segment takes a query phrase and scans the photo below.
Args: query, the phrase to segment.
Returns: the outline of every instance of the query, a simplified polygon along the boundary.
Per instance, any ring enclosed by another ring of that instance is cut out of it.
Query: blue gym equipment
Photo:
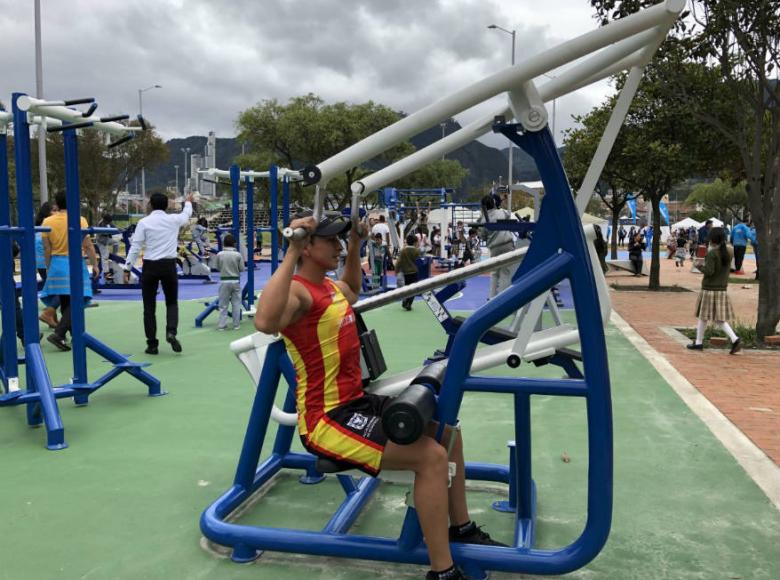
[[[606,541],[610,527],[612,503],[612,429],[609,375],[599,301],[589,253],[569,186],[549,130],[519,134],[517,125],[495,126],[536,160],[547,194],[542,205],[538,231],[509,288],[468,317],[454,335],[433,416],[442,425],[455,425],[465,391],[504,393],[513,397],[515,416],[515,445],[511,447],[508,465],[467,463],[466,479],[507,483],[509,499],[502,507],[515,517],[514,546],[506,548],[459,544],[451,544],[453,559],[475,578],[484,578],[487,570],[539,574],[562,574],[581,567],[596,556]],[[295,413],[295,373],[281,341],[268,346],[233,486],[202,513],[201,528],[208,540],[231,548],[234,561],[249,561],[265,550],[407,563],[426,564],[428,557],[414,508],[409,506],[399,538],[366,537],[347,533],[382,479],[336,474],[345,494],[344,501],[321,532],[249,526],[226,522],[226,518],[281,469],[301,470],[308,483],[323,478],[327,463],[310,454],[289,451],[296,427],[279,425],[270,458],[258,465],[281,377],[288,383],[283,412]],[[572,396],[585,398],[588,418],[588,518],[581,536],[567,547],[551,550],[535,548],[536,493],[531,471],[530,395]],[[578,372],[566,379],[476,376],[469,373],[479,340],[501,321],[565,278],[571,281],[578,327],[581,333],[583,375]]]
[[[254,254],[256,234],[270,233],[271,242],[271,257],[270,261],[271,273],[275,272],[278,266],[280,249],[279,244],[278,227],[279,217],[285,226],[290,222],[290,185],[292,173],[285,170],[281,176],[282,188],[282,211],[279,213],[279,192],[280,170],[273,164],[267,172],[242,171],[236,163],[230,167],[229,173],[232,197],[232,224],[229,230],[236,241],[236,249],[241,252],[240,210],[242,177],[245,188],[246,242],[246,282],[242,290],[242,304],[245,311],[250,311],[256,299],[254,275],[255,265]],[[254,182],[257,177],[266,177],[269,181],[269,223],[267,227],[254,227]],[[195,318],[195,327],[202,327],[205,319],[219,307],[218,299],[206,303],[205,309]],[[222,249],[221,241],[223,232],[217,231],[218,248]]]
[[[149,396],[165,395],[159,380],[144,370],[148,363],[133,362],[86,331],[84,313],[82,240],[85,235],[117,232],[112,228],[93,228],[81,229],[77,129],[91,127],[125,135],[108,146],[115,147],[132,138],[132,129],[115,122],[128,116],[97,117],[93,114],[98,105],[92,98],[53,102],[41,101],[16,92],[12,97],[18,226],[11,226],[9,206],[5,134],[0,135],[0,236],[0,259],[8,260],[2,274],[3,362],[3,377],[8,392],[0,397],[0,407],[26,405],[28,426],[45,424],[48,450],[66,449],[64,430],[56,399],[72,398],[76,405],[87,405],[92,394],[125,371],[147,386]],[[35,236],[28,114],[49,116],[48,131],[62,131],[64,139],[71,308],[73,373],[70,383],[53,387],[40,346],[38,320],[37,274],[35,260]],[[21,270],[26,381],[24,390],[10,390],[9,379],[15,378],[17,358],[13,331],[9,333],[9,320],[13,321],[14,301],[9,299],[13,281],[10,254],[10,238],[17,240],[21,248]],[[86,352],[88,348],[111,364],[111,369],[91,382],[88,377]],[[89,109],[83,113],[67,106],[89,104]]]

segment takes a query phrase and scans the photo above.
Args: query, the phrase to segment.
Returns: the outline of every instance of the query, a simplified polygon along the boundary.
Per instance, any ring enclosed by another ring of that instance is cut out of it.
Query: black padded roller
[[[430,386],[437,394],[440,392],[447,366],[447,360],[441,360],[429,364],[422,369],[411,382],[410,384],[421,384]]]
[[[427,426],[434,414],[436,407],[436,398],[433,391],[430,387],[420,384],[411,384],[396,398],[388,404],[382,416],[382,425],[385,433],[392,442],[401,445],[407,445],[413,443],[423,435]]]

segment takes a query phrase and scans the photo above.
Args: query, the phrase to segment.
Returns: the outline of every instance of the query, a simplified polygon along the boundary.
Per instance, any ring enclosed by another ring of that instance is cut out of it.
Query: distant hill
[[[508,148],[498,149],[476,141],[448,154],[446,158],[458,160],[470,172],[458,190],[463,194],[501,177],[506,182],[507,172]],[[179,185],[183,178],[183,148],[190,148],[190,154],[197,153],[204,154],[207,138],[203,136],[190,136],[192,137],[172,139],[166,143],[170,153],[170,159],[166,164],[146,169],[146,182],[147,190],[173,185],[176,178],[175,165],[179,165]],[[219,168],[228,168],[236,157],[240,154],[240,146],[235,138],[216,138],[216,163]],[[522,181],[539,179],[538,174],[531,158],[518,148],[514,150],[514,178]],[[411,142],[418,150],[440,139],[441,135],[441,128],[437,126],[412,137]],[[445,127],[445,133],[450,134],[460,129],[460,124],[451,119]]]

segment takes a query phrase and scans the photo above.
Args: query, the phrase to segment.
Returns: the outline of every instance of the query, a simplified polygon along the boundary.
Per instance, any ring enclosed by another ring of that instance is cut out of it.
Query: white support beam
[[[94,128],[99,131],[121,137],[133,132],[143,131],[142,127],[129,127],[117,122],[104,122],[100,121],[100,116],[94,114],[87,117],[83,116],[82,112],[60,105],[52,105],[47,101],[24,95],[17,100],[17,105],[20,110],[25,111],[36,116],[43,116],[70,123],[81,123],[88,122],[92,123]]]
[[[298,181],[303,179],[299,171],[292,170],[284,168],[277,168],[277,179],[280,181],[287,177],[292,181]],[[198,173],[212,177],[230,179],[230,171],[212,168],[198,170]],[[270,171],[258,171],[246,170],[239,172],[241,178],[260,179],[268,179],[270,176]]]

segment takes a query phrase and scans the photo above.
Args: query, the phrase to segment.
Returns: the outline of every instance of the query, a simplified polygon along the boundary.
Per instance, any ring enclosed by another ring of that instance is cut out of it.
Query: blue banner
[[[666,223],[666,225],[670,225],[669,213],[668,208],[665,202],[664,201],[660,201],[660,212]]]
[[[636,197],[627,197],[627,204],[629,208],[634,225],[636,223],[637,215]]]

